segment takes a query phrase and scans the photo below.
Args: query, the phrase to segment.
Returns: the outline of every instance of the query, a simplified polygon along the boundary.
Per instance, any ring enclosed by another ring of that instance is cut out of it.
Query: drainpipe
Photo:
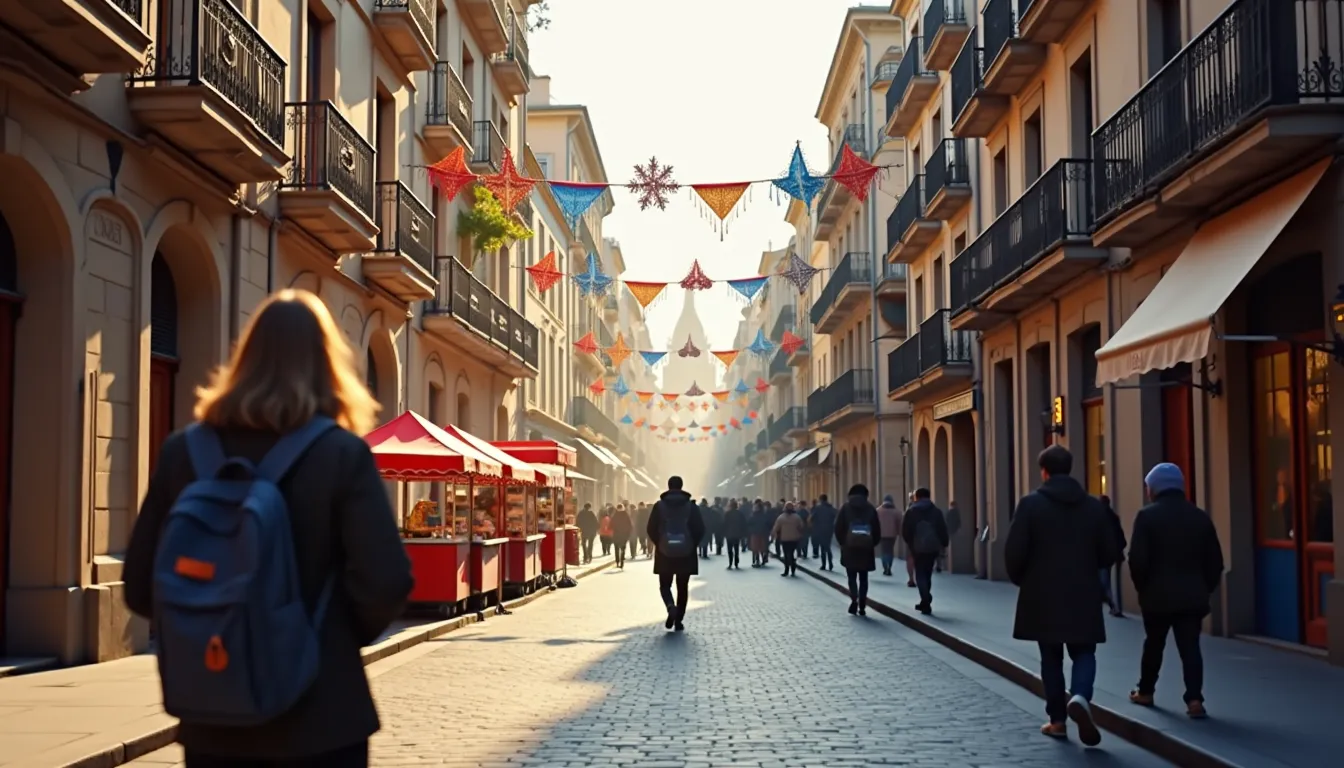
[[[232,214],[232,233],[230,255],[229,316],[228,321],[230,345],[237,340],[239,333],[239,325],[241,277],[242,249],[241,241],[244,223],[244,216],[239,213]]]
[[[268,295],[274,292],[277,268],[275,257],[278,249],[278,236],[282,218],[278,213],[271,221],[268,231],[267,258],[267,280],[266,287]]]
[[[880,478],[884,464],[882,396],[880,391],[881,375],[879,364],[881,334],[878,330],[881,315],[877,288],[885,267],[885,252],[879,256],[876,249],[877,234],[876,195],[870,195],[866,204],[869,235],[869,248],[871,264],[870,284],[871,342],[872,381],[874,390],[875,437],[874,466],[876,476]],[[879,139],[873,125],[874,119],[873,93],[871,87],[867,87],[867,105],[865,119],[865,140],[872,142],[875,150]],[[864,44],[863,84],[869,85],[868,79],[872,71],[871,62],[871,44],[863,30],[856,28]]]

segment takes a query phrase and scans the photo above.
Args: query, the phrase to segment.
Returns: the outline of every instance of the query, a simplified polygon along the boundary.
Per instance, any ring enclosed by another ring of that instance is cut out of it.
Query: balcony
[[[972,41],[968,41],[953,64],[950,73],[951,99],[951,110],[953,117],[952,134],[959,138],[986,138],[1007,112],[1009,107],[1009,97],[988,93],[983,89],[984,49],[974,46]]]
[[[1020,36],[1013,6],[1014,0],[989,0],[983,11],[983,45],[985,53],[985,68],[983,72],[982,87],[987,93],[1010,96],[1019,92],[1034,75],[1045,60],[1045,46],[1025,40]]]
[[[788,409],[778,418],[771,421],[768,430],[768,438],[770,446],[785,443],[796,437],[805,436],[808,431],[806,416],[806,408],[802,406],[795,406]]]
[[[743,451],[743,460],[750,466],[753,462],[754,457],[758,450],[755,442],[753,441],[745,444]]]
[[[924,174],[913,176],[913,178],[887,220],[888,261],[907,264],[912,262],[939,237],[942,231],[942,221],[927,216],[924,212],[927,208],[926,181]]]
[[[529,92],[531,71],[529,64],[528,45],[525,35],[525,27],[520,22],[516,14],[510,13],[509,22],[508,42],[504,51],[494,54],[491,58],[492,67],[504,93],[509,96],[518,96]]]
[[[530,195],[519,200],[515,208],[514,213],[521,222],[530,229],[534,226],[534,208]]]
[[[786,330],[798,334],[797,324],[796,311],[794,306],[790,304],[782,307],[772,326],[770,333],[770,338],[778,341]]]
[[[899,70],[900,65],[900,61],[884,61],[875,66],[872,80],[870,86],[875,89],[884,85],[888,85],[893,82]]]
[[[1092,246],[1093,217],[1091,173],[1092,161],[1061,159],[1039,179],[950,265],[950,296],[955,328],[985,330],[1042,300],[1072,280],[1096,268],[1106,260],[1106,251]]]
[[[603,301],[603,312],[605,320],[609,322],[614,322],[618,320],[619,316],[619,302],[615,291],[608,291]]]
[[[968,21],[965,8],[968,0],[931,0],[929,7],[925,10],[923,30],[927,42],[923,64],[933,71],[947,71],[971,33],[972,27]]]
[[[1339,77],[1339,62],[1344,59],[1343,1],[1339,0],[1236,0],[1093,134],[1097,228],[1094,242],[1099,246],[1139,247],[1184,221],[1232,206],[1328,153],[1344,130],[1344,80]]]
[[[436,57],[434,48],[436,39],[435,24],[436,9],[433,0],[374,0],[373,11],[373,21],[385,41],[400,61],[407,72],[415,72],[429,70],[435,65]]]
[[[147,0],[0,0],[0,24],[12,30],[22,39],[38,47],[59,64],[77,75],[134,72],[142,70],[151,45],[144,23]]]
[[[769,364],[768,371],[768,379],[771,384],[782,384],[787,382],[793,375],[788,361],[788,356],[783,349],[777,349],[773,355]]]
[[[430,299],[435,296],[434,260],[433,256],[434,216],[400,181],[377,182],[375,190],[375,220],[379,228],[375,250],[362,258],[362,270],[366,281],[377,285],[402,301]]]
[[[879,298],[890,298],[903,297],[907,294],[908,276],[908,265],[883,261],[877,289]]]
[[[767,431],[763,426],[757,433],[755,440],[755,444],[758,452],[766,450],[770,444]]]
[[[1018,0],[1018,13],[1020,34],[1022,38],[1037,44],[1044,45],[1062,42],[1066,34],[1076,23],[1092,0]]]
[[[575,396],[572,401],[570,423],[587,431],[595,437],[606,437],[612,445],[616,445],[620,438],[620,432],[616,424],[594,403],[582,396]]]
[[[845,186],[837,183],[834,179],[828,179],[819,198],[816,209],[817,222],[814,237],[819,240],[827,239],[832,231],[844,206],[850,201],[851,194]],[[828,172],[833,172],[839,166],[844,146],[848,146],[855,154],[866,157],[865,127],[860,124],[849,124],[843,132],[841,146],[837,148],[836,154]]]
[[[537,328],[525,319],[471,273],[466,266],[453,257],[440,257],[435,260],[437,281],[437,288],[432,300],[426,306],[423,320],[425,330],[451,342],[467,356],[490,365],[512,378],[533,378],[537,375],[539,354]]]
[[[474,125],[472,141],[473,152],[470,156],[471,169],[478,174],[485,173],[498,173],[502,168],[503,154],[506,144],[498,129],[492,121],[476,121]]]
[[[167,0],[155,34],[158,50],[148,57],[145,68],[127,80],[130,110],[146,127],[162,135],[188,155],[232,184],[282,181],[289,158],[284,154],[285,126],[285,62],[228,0]]]
[[[848,252],[840,261],[811,307],[810,316],[815,333],[829,333],[841,327],[849,313],[870,302],[872,294],[873,265],[871,255],[865,252]]]
[[[875,412],[874,381],[873,371],[869,369],[847,370],[830,384],[811,393],[806,406],[806,413],[812,427],[831,434],[859,422],[872,420]]]
[[[294,154],[288,176],[279,189],[280,212],[335,254],[364,253],[374,249],[379,229],[374,222],[374,149],[329,101],[286,104],[286,121],[291,137],[289,147]]]
[[[791,367],[798,368],[807,366],[810,361],[812,338],[810,328],[799,328],[797,335],[801,337],[805,343],[788,357],[788,363]]]
[[[888,354],[888,398],[895,401],[922,400],[940,397],[968,386],[973,375],[972,356],[975,341],[973,332],[954,330],[949,325],[949,310],[943,309],[936,312],[920,324],[919,331]]]
[[[972,192],[969,180],[968,150],[964,139],[951,138],[942,140],[925,165],[925,217],[940,221],[948,221],[967,205]]]
[[[903,138],[917,126],[921,113],[938,87],[940,80],[937,74],[927,68],[923,62],[923,44],[921,38],[916,37],[911,39],[909,48],[886,94],[886,113],[888,117],[886,132],[888,136]]]
[[[473,98],[450,63],[445,60],[435,64],[429,75],[426,120],[423,130],[423,138],[435,157],[445,157],[458,147],[463,147],[467,157],[472,157],[473,121]]]
[[[457,6],[474,31],[476,41],[487,55],[504,51],[508,43],[508,26],[509,12],[507,0],[458,0]]]

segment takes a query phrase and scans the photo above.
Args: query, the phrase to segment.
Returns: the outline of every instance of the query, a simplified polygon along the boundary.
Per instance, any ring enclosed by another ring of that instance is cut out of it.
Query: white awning
[[[755,475],[758,477],[766,472],[778,469],[789,463],[801,453],[801,450],[795,450],[786,455],[760,471]]]
[[[814,446],[798,452],[797,455],[785,466],[797,466],[804,460],[816,452],[818,448]]]
[[[572,469],[566,468],[566,476],[571,479],[595,482],[595,479]]]
[[[602,446],[594,446],[599,450],[606,454],[610,461],[611,465],[621,468],[626,468],[625,464],[618,456],[608,449]]]
[[[1267,191],[1202,225],[1146,298],[1097,353],[1097,387],[1148,372],[1170,368],[1182,363],[1193,363],[1206,357],[1216,315],[1229,297],[1275,241],[1321,179],[1331,162],[1328,158]]]
[[[612,466],[616,466],[608,455],[597,447],[581,438],[576,438],[580,445],[605,465]]]
[[[636,472],[643,477],[650,487],[656,489],[659,485],[657,481],[652,478],[649,474],[642,469],[636,469]]]
[[[828,443],[818,447],[818,454],[816,464],[819,466],[824,464],[832,454],[832,445]]]
[[[634,472],[627,468],[622,468],[625,474],[635,486],[642,488],[648,487],[638,478]]]

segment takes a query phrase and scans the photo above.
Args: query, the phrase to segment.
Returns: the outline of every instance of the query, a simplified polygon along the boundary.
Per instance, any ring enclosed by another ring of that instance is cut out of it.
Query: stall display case
[[[507,537],[500,534],[504,528],[501,511],[502,487],[498,485],[474,485],[471,499],[472,525],[470,584],[473,593],[483,595],[498,592],[503,584],[502,576],[503,548],[508,541]]]
[[[531,591],[541,574],[541,543],[546,537],[537,530],[536,487],[509,486],[506,493],[506,507],[508,540],[505,566],[506,570],[505,583],[525,593]]]
[[[579,539],[574,517],[577,512],[566,472],[577,465],[577,451],[571,447],[553,440],[503,441],[491,444],[518,461],[526,462],[542,475],[537,484],[537,535],[541,537],[540,550],[540,567],[542,574],[554,579],[570,564],[579,565]]]

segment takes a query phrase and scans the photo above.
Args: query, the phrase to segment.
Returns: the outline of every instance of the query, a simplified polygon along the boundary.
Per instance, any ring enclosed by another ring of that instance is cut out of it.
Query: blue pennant
[[[749,301],[753,300],[766,283],[767,279],[764,275],[759,277],[729,280],[727,281],[730,286]]]
[[[620,423],[629,425],[634,423],[633,419],[628,413],[620,419]]]
[[[752,353],[764,357],[770,355],[774,350],[776,345],[765,337],[763,329],[759,329],[757,334],[754,340],[746,349]]]
[[[577,229],[577,221],[607,189],[607,185],[563,182],[548,182],[548,185],[561,208],[571,229]]]
[[[630,389],[624,380],[623,375],[618,377],[617,381],[611,386],[610,390],[622,398],[630,392]]]
[[[735,392],[739,394],[745,394],[751,391],[750,387],[746,385],[744,380],[739,380],[738,385],[734,389]]]
[[[640,351],[639,353],[646,363],[651,367],[655,366],[665,358],[668,353],[665,351]]]
[[[612,278],[601,271],[596,254],[591,252],[587,255],[587,265],[584,272],[573,275],[572,279],[584,296],[592,296],[603,297],[613,282]]]
[[[754,419],[749,416],[742,418],[740,423],[745,426],[754,423]]]
[[[773,185],[793,198],[799,200],[809,207],[815,197],[825,185],[827,179],[815,175],[808,169],[802,153],[800,145],[796,145],[787,174],[782,178],[772,181]]]

